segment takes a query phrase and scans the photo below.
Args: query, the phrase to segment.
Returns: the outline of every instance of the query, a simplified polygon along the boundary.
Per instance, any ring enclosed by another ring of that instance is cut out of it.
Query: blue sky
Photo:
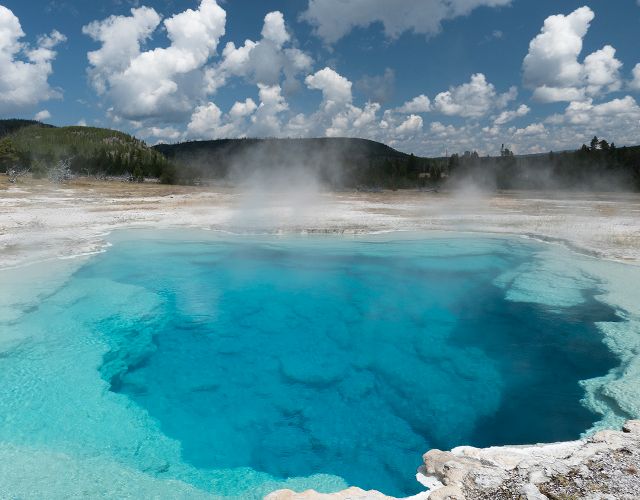
[[[379,140],[405,151],[433,155],[476,148],[482,154],[496,153],[503,142],[521,153],[575,148],[595,134],[622,145],[640,143],[640,64],[637,33],[640,22],[640,6],[636,0],[555,1],[551,0],[243,0],[108,0],[97,2],[78,0],[0,0],[0,117],[38,117],[54,125],[81,124],[120,128],[151,142],[250,136],[356,136]]]

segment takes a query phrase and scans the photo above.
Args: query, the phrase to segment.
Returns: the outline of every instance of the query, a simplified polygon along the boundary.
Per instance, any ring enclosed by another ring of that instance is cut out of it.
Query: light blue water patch
[[[30,332],[28,340],[3,355],[0,388],[5,417],[0,421],[0,440],[22,446],[63,451],[71,456],[97,455],[157,479],[178,479],[185,487],[232,497],[257,497],[276,487],[314,488],[332,492],[349,484],[402,496],[420,491],[413,475],[424,452],[433,447],[537,442],[575,439],[597,419],[579,402],[585,394],[578,381],[605,374],[616,364],[593,323],[616,320],[615,312],[594,299],[598,284],[583,278],[575,286],[582,300],[553,305],[509,300],[499,278],[534,261],[543,246],[512,239],[458,237],[266,238],[224,237],[186,231],[174,233],[125,232],[113,237],[114,246],[82,267],[60,290],[7,327]]]

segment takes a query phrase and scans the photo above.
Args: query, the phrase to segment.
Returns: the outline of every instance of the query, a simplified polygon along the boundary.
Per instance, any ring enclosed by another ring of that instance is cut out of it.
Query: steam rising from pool
[[[352,484],[394,495],[408,495],[420,491],[413,474],[424,452],[433,447],[448,448],[461,444],[490,445],[575,439],[599,418],[582,404],[583,380],[604,375],[618,363],[604,345],[595,323],[619,321],[613,309],[595,300],[600,284],[586,274],[564,282],[534,271],[542,258],[548,259],[548,247],[512,238],[389,236],[352,238],[248,237],[225,238],[193,231],[168,233],[124,232],[112,238],[114,246],[82,267],[61,289],[5,326],[24,335],[4,354],[0,380],[0,396],[5,417],[0,424],[0,440],[19,448],[20,454],[48,464],[50,450],[64,454],[87,483],[99,481],[121,493],[134,483],[138,495],[170,494],[196,497],[205,493],[250,498],[283,487],[335,491]],[[526,290],[548,290],[539,301]]]

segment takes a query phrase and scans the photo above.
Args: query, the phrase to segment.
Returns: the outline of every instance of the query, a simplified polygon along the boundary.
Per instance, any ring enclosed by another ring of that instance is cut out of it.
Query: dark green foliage
[[[138,183],[144,182],[145,177],[144,172],[140,164],[138,163],[137,163],[134,168],[132,173],[132,177],[135,182],[140,182]]]
[[[549,161],[554,178],[558,179],[560,186],[564,188],[580,188],[584,187],[602,190],[640,190],[640,146],[617,148],[614,143],[609,144],[606,140],[598,140],[593,148],[583,148],[573,153],[567,152],[555,155]]]
[[[0,120],[0,138],[15,132],[20,129],[30,126],[37,125],[44,128],[54,128],[50,125],[47,125],[33,120],[13,119],[6,119],[4,120]]]
[[[145,177],[162,178],[176,182],[175,169],[162,154],[149,147],[142,141],[124,133],[112,130],[87,127],[71,127],[55,128],[27,122],[18,128],[13,122],[7,126],[4,121],[0,121],[0,125],[14,130],[3,141],[9,141],[25,167],[31,167],[35,177],[45,177],[48,171],[63,160],[68,161],[72,173],[76,175],[119,176],[130,176],[141,183]],[[4,168],[0,160],[0,169]]]
[[[162,171],[159,177],[161,183],[166,184],[177,184],[179,179],[178,178],[177,172],[176,168],[173,163],[167,163],[167,166]]]
[[[9,138],[5,138],[0,140],[0,172],[7,172],[8,170],[19,166],[21,158],[18,150],[13,142]]]
[[[277,172],[301,170],[316,176],[323,184],[333,188],[407,188],[434,184],[440,180],[434,177],[445,170],[446,161],[442,159],[428,159],[402,153],[383,144],[368,140],[343,138],[320,138],[316,139],[235,139],[183,143],[172,145],[159,145],[154,148],[178,166],[179,178],[181,183],[194,183],[221,180],[239,182],[257,173],[268,176],[270,172]]]
[[[593,137],[588,147],[585,143],[578,151],[517,156],[503,146],[500,157],[475,158],[471,155],[465,155],[460,159],[452,157],[450,161],[450,167],[454,180],[459,183],[470,182],[487,188],[508,189],[543,189],[617,191],[640,191],[640,146],[617,148],[613,143]]]
[[[449,157],[448,162],[448,168],[450,173],[453,173],[459,168],[460,164],[460,158],[458,154],[454,153]]]

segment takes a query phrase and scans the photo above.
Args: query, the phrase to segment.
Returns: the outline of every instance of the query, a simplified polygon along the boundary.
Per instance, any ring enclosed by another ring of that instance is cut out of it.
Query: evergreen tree
[[[417,171],[418,169],[418,163],[416,158],[414,154],[412,153],[411,153],[408,160],[407,164],[407,168],[408,172],[412,173]]]
[[[7,138],[0,140],[0,171],[5,172],[12,168],[16,167],[20,162],[20,156],[19,152],[11,140]]]
[[[136,164],[133,170],[132,175],[134,181],[140,183],[144,182],[144,173],[142,168],[140,164]]]
[[[171,163],[167,162],[164,167],[160,176],[160,182],[164,184],[175,184],[179,181],[177,173],[175,166]]]
[[[459,155],[457,153],[453,154],[452,154],[448,161],[448,170],[450,174],[452,173],[459,167],[460,163],[460,159]]]

